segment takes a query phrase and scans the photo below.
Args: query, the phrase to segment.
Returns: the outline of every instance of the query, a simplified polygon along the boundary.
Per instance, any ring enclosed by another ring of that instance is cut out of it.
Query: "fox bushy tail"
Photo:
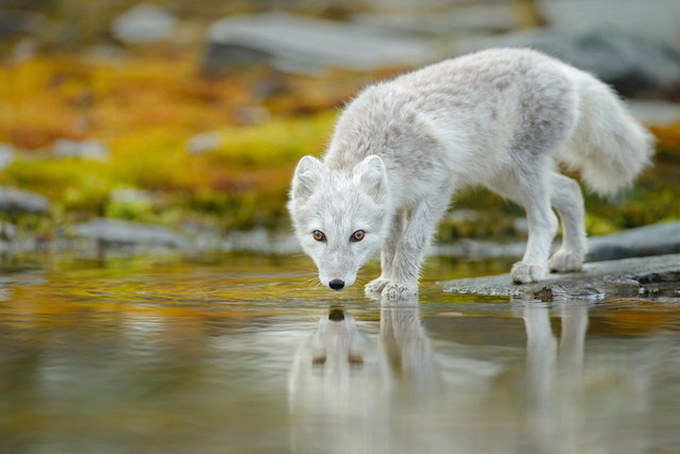
[[[580,97],[579,120],[570,140],[566,147],[558,153],[558,159],[571,169],[579,171],[582,178],[590,189],[602,195],[613,195],[619,190],[631,185],[637,176],[649,163],[654,150],[654,140],[652,135],[630,116],[618,96],[606,85],[588,74],[581,74],[578,81]]]

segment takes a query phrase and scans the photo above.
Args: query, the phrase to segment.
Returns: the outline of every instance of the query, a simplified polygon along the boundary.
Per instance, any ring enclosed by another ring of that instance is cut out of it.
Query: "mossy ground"
[[[338,109],[367,81],[383,78],[393,71],[367,75],[332,70],[319,77],[290,76],[258,66],[217,79],[204,78],[197,69],[196,52],[159,49],[106,60],[89,54],[38,56],[20,62],[8,61],[0,65],[0,142],[8,143],[20,151],[14,162],[0,173],[0,183],[41,193],[53,203],[52,215],[45,217],[11,217],[17,224],[47,232],[78,221],[99,216],[136,220],[178,227],[190,223],[226,230],[262,226],[274,229],[287,227],[285,200],[290,178],[297,159],[306,154],[320,154],[329,138]],[[610,200],[587,195],[588,231],[592,235],[664,220],[680,219],[680,124],[653,128],[659,140],[655,166],[647,170],[635,187]],[[522,215],[520,208],[485,191],[476,190],[457,196],[453,206],[479,211],[477,220],[446,221],[440,230],[440,240],[447,241],[462,237],[507,238],[518,234],[514,220]],[[51,151],[56,139],[101,140],[110,150],[110,159],[102,160],[57,157]],[[154,195],[149,200],[121,201],[110,196],[117,188],[142,190]],[[187,142],[193,137],[208,131],[214,143],[199,153],[189,153]]]

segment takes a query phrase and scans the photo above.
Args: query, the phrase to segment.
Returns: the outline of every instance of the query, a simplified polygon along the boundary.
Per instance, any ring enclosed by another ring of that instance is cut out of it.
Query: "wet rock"
[[[464,42],[458,49],[458,53],[465,53],[491,47],[528,47],[543,51],[575,66],[592,73],[615,88],[622,96],[631,97],[640,95],[671,96],[680,94],[680,54],[668,45],[627,32],[608,29],[596,29],[581,31],[558,31],[518,32],[500,36],[475,39]]]
[[[608,235],[604,235],[590,238],[588,242],[589,250],[587,257],[587,261],[594,261],[611,260],[621,258],[680,253],[680,221],[660,223],[632,229]]]
[[[678,295],[680,287],[680,254],[632,258],[585,264],[583,272],[558,274],[552,274],[549,280],[536,283],[517,285],[513,284],[510,273],[494,276],[481,277],[440,282],[446,292],[469,294],[505,296],[546,301],[583,300],[598,300],[610,297],[630,297],[645,293],[657,293]]]
[[[133,7],[114,19],[111,25],[111,31],[113,36],[118,40],[124,43],[131,44],[147,43],[160,41],[170,38],[175,31],[178,21],[176,17],[167,11],[161,8],[151,4],[140,4]]]
[[[73,157],[85,159],[105,161],[109,159],[109,147],[104,143],[97,140],[85,140],[81,141],[68,139],[58,139],[53,146],[53,151],[55,155],[63,157]]]
[[[42,196],[33,192],[5,186],[0,186],[0,212],[9,213],[22,213],[45,214],[50,211],[50,203]]]
[[[157,246],[173,248],[181,248],[187,246],[187,240],[182,236],[165,227],[158,226],[126,221],[107,219],[97,219],[92,221],[75,225],[73,228],[73,235],[97,241],[100,245],[107,246],[114,246],[118,245],[129,246]]]
[[[389,66],[411,66],[433,59],[433,47],[426,41],[401,34],[380,32],[371,27],[277,13],[268,13],[260,15],[226,18],[213,23],[209,30],[208,42],[202,65],[203,73],[216,74],[258,63],[265,63],[280,70],[298,73],[312,73],[327,67],[361,70],[369,70]]]

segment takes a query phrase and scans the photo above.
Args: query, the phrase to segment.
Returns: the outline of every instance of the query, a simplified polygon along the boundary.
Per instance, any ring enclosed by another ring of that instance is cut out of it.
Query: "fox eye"
[[[365,235],[365,231],[361,230],[357,230],[351,235],[350,240],[352,242],[358,242],[364,239]]]
[[[313,238],[317,241],[321,242],[326,241],[326,237],[324,233],[319,230],[314,230],[312,233]]]

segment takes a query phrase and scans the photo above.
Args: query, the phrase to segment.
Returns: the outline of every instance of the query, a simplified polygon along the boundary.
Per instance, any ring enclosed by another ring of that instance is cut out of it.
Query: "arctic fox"
[[[420,267],[439,220],[444,216],[454,191],[470,185],[482,185],[524,207],[528,222],[528,241],[523,259],[512,267],[512,279],[516,284],[545,280],[550,270],[561,272],[581,270],[586,250],[583,198],[577,182],[557,172],[558,162],[579,173],[589,188],[601,194],[611,194],[630,184],[648,163],[653,152],[653,137],[631,118],[614,92],[593,76],[550,57],[529,49],[491,49],[438,63],[367,88],[344,108],[322,161],[307,155],[299,161],[293,178],[288,206],[296,233],[304,250],[318,266],[320,283],[338,291],[354,283],[358,269],[381,247],[381,276],[366,285],[366,291],[395,299],[417,294]],[[561,247],[549,258],[551,243],[558,228],[553,206],[561,218],[563,233]]]

